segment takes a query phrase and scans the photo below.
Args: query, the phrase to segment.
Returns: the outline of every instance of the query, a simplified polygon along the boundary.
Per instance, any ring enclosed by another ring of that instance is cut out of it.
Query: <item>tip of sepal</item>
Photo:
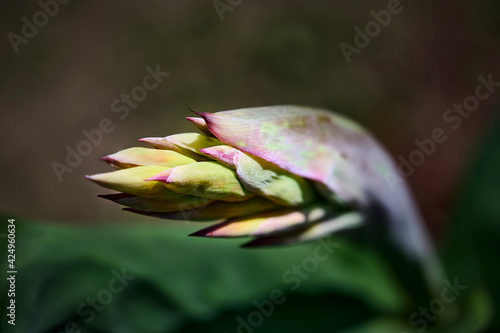
[[[201,117],[203,117],[203,115],[206,115],[211,113],[203,112],[197,112],[188,107],[189,111]]]
[[[100,160],[103,161],[109,165],[117,169],[121,169],[124,168],[120,166],[118,162],[111,156],[113,155],[106,155],[108,156],[101,157]]]
[[[201,113],[195,111],[189,107],[187,107],[188,110],[193,113],[197,115],[201,115]],[[187,117],[185,118],[190,118],[188,117]]]
[[[199,131],[201,131],[204,135],[214,138],[216,137],[210,132],[206,123],[204,119],[200,117],[186,117],[187,120],[197,127]]]
[[[208,227],[195,232],[189,235],[190,236],[199,237],[220,238],[234,238],[247,237],[246,235],[238,236],[239,235],[234,236],[230,235],[217,234],[216,231],[218,230],[229,223],[228,221],[224,221],[220,223],[217,223]]]
[[[146,138],[142,138],[138,139],[139,142],[143,142],[149,144],[153,146],[161,140],[163,138],[153,137],[144,137]]]
[[[203,229],[192,233],[187,236],[191,237],[211,237],[207,234],[206,229]]]

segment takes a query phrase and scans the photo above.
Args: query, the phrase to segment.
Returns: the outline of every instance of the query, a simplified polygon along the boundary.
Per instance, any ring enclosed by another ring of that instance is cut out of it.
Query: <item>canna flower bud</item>
[[[186,195],[194,195],[209,199],[227,201],[240,201],[248,199],[255,195],[244,187],[239,180],[234,170],[215,162],[198,162],[177,167],[166,170],[146,180],[163,182],[163,186],[176,193]]]
[[[168,189],[160,183],[156,182],[148,182],[144,180],[168,169],[161,166],[139,166],[111,172],[87,176],[88,179],[103,187],[121,192],[145,197],[169,199],[172,198],[179,197],[180,195]]]
[[[169,168],[196,162],[196,160],[173,151],[167,150],[160,150],[138,147],[130,148],[102,158],[102,159],[112,166],[118,169],[124,169],[139,166],[161,166]]]
[[[126,207],[128,211],[161,218],[213,222],[211,226],[192,235],[206,237],[255,237],[247,246],[264,246],[286,244],[312,240],[347,229],[367,230],[371,234],[381,235],[380,244],[389,244],[405,257],[417,263],[432,285],[440,282],[441,273],[434,252],[405,182],[389,183],[386,178],[388,174],[398,174],[393,161],[377,141],[361,126],[342,116],[328,111],[296,106],[274,106],[209,113],[195,113],[200,117],[187,117],[202,133],[182,133],[159,138],[150,137],[139,140],[157,149],[129,148],[102,159],[119,170],[87,177],[100,185],[120,193],[102,196]]]

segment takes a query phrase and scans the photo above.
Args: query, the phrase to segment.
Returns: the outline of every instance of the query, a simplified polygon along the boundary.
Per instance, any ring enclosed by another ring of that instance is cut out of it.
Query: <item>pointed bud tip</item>
[[[205,123],[203,119],[204,118],[194,117],[185,117],[185,119],[189,121],[195,125],[198,125],[205,124]]]
[[[189,235],[189,236],[200,237],[211,237],[215,238],[222,237],[213,233],[216,231],[222,226],[223,226],[227,223],[223,222],[221,223],[217,223],[208,227],[204,228]]]
[[[89,175],[85,175],[85,178],[98,184],[102,181],[103,177],[105,177],[106,174],[109,174],[107,173],[101,173],[99,174]]]
[[[162,138],[156,137],[144,137],[146,138],[141,138],[137,140],[140,142],[149,143],[153,143],[157,142]]]
[[[198,112],[197,112],[188,107],[188,110],[193,113],[200,116],[203,114]],[[188,118],[187,116],[186,118]]]
[[[198,231],[197,231],[188,235],[190,237],[210,237],[206,234],[205,229],[203,229]]]

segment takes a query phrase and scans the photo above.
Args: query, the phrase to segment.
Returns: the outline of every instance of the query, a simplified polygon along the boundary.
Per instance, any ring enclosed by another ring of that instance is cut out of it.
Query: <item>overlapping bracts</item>
[[[119,192],[101,196],[124,206],[126,210],[145,215],[172,220],[211,222],[210,226],[192,235],[205,237],[255,237],[244,246],[252,247],[291,244],[320,238],[343,230],[356,228],[358,238],[378,249],[387,257],[394,258],[393,263],[399,273],[408,271],[407,262],[424,276],[429,289],[438,292],[443,275],[441,267],[405,181],[398,176],[396,167],[390,156],[368,132],[352,121],[340,115],[329,111],[297,106],[274,106],[233,110],[214,113],[195,113],[200,117],[187,117],[201,133],[187,133],[139,139],[153,148],[138,147],[126,149],[102,159],[119,170],[87,177],[99,185]]]
[[[201,133],[185,133],[161,137],[149,137],[138,140],[149,144],[152,148],[139,147],[129,148],[103,158],[103,160],[118,170],[86,177],[103,187],[120,192],[100,196],[125,206],[125,210],[145,215],[174,220],[185,220],[215,223],[193,235],[211,237],[257,237],[259,241],[248,243],[256,245],[275,245],[310,240],[338,230],[360,226],[364,219],[349,202],[330,194],[325,196],[321,184],[330,162],[325,158],[329,153],[323,127],[332,125],[329,115],[321,111],[283,105],[282,107],[244,109],[211,114],[205,113],[186,118],[195,125]],[[363,129],[343,118],[339,118],[341,127],[348,124],[348,129],[359,134]],[[297,175],[296,167],[302,168]]]

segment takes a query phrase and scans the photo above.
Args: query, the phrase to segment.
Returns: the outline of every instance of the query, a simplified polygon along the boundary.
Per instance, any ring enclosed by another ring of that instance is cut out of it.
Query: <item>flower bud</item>
[[[239,150],[230,146],[224,145],[215,146],[201,149],[200,148],[200,152],[205,155],[233,169],[237,168],[234,163],[234,156],[239,153]]]
[[[246,190],[240,182],[234,170],[215,162],[198,162],[177,167],[167,170],[149,178],[149,180],[163,181],[165,186],[169,189],[178,194],[199,196],[207,199],[227,201],[229,202],[246,200],[256,195]]]
[[[294,175],[266,161],[255,156],[251,157],[243,152],[239,152],[234,159],[238,176],[241,181],[247,189],[264,197],[274,202],[279,205],[290,207],[303,206],[313,201],[315,197],[314,190],[305,179]]]
[[[205,206],[212,202],[211,200],[203,198],[190,196],[180,196],[167,199],[142,197],[123,193],[117,193],[119,194],[100,195],[100,197],[110,200],[118,204],[126,206],[135,209],[147,212],[172,212],[186,210]]]
[[[312,223],[320,221],[334,213],[334,209],[323,203],[318,203],[302,209],[284,209],[252,215],[244,218],[235,218],[223,223],[214,225],[208,228],[199,231],[193,234],[194,236],[213,237],[233,237],[256,236],[264,236],[289,231],[295,228],[302,227]]]
[[[153,147],[158,149],[163,150],[173,151],[183,155],[191,158],[197,161],[207,160],[207,158],[192,151],[178,146],[172,143],[165,137],[148,137],[139,139],[140,142],[144,142],[149,144]]]
[[[366,221],[359,212],[349,212],[323,220],[319,223],[315,223],[306,225],[302,228],[298,228],[288,233],[279,234],[273,234],[269,236],[260,237],[243,245],[243,247],[263,247],[276,246],[299,243],[315,240],[337,232],[360,227],[365,224]]]
[[[107,156],[102,158],[105,161],[109,164],[119,169],[121,169],[139,166],[161,166],[166,168],[170,168],[178,166],[196,162],[195,160],[174,151],[168,150],[162,150],[139,147],[132,147]]]
[[[85,176],[89,179],[103,187],[121,192],[147,197],[160,198],[170,198],[179,197],[180,195],[166,188],[163,183],[155,181],[147,181],[147,179],[167,169],[165,167],[155,166],[139,166],[131,168],[119,170],[111,172],[98,174],[90,176]]]
[[[244,201],[234,202],[215,201],[203,207],[201,210],[197,208],[185,211],[179,211],[165,214],[157,217],[168,219],[181,220],[186,218],[193,221],[205,221],[247,216],[257,214],[263,212],[278,210],[284,207],[279,206],[264,198],[257,196]]]
[[[189,121],[194,125],[205,135],[209,137],[214,137],[214,135],[210,132],[206,123],[204,119],[199,117],[187,117],[185,118]]]
[[[217,139],[212,137],[208,137],[204,135],[196,133],[181,133],[183,134],[178,134],[167,136],[166,139],[171,143],[179,147],[190,151],[196,153],[200,153],[200,149],[206,148],[223,144]]]

